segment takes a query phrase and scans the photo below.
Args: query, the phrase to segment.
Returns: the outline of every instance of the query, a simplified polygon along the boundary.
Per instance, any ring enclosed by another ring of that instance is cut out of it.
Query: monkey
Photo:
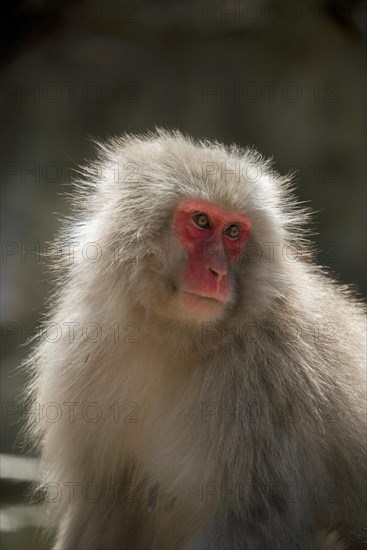
[[[317,262],[309,234],[310,211],[296,201],[292,177],[279,175],[256,149],[191,139],[178,131],[158,129],[141,135],[124,135],[99,145],[97,158],[76,184],[72,212],[56,241],[52,266],[56,282],[42,330],[26,364],[32,374],[27,395],[39,419],[29,422],[28,436],[38,451],[46,499],[57,522],[54,550],[166,550],[170,549],[199,550],[338,550],[367,548],[366,513],[366,432],[365,307],[352,291],[336,282]]]

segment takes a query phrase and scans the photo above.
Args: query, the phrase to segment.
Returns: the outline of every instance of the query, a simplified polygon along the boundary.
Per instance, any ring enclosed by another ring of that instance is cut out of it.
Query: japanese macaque
[[[30,396],[38,419],[30,428],[31,438],[39,443],[46,501],[52,501],[58,528],[55,545],[56,550],[215,550],[326,550],[366,548],[366,422],[365,318],[362,304],[312,263],[313,251],[306,238],[307,211],[298,207],[288,178],[279,176],[256,151],[191,140],[176,132],[158,131],[141,137],[125,136],[100,147],[100,155],[76,190],[74,218],[62,232],[55,250],[54,268],[59,282],[39,341],[29,362],[34,373]]]

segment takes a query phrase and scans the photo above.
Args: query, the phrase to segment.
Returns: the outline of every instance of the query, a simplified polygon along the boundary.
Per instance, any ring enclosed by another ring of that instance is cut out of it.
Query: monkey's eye
[[[231,224],[226,228],[224,232],[230,239],[235,240],[240,236],[240,227],[236,224]]]
[[[209,219],[207,215],[203,213],[198,213],[193,216],[192,215],[192,219],[195,223],[195,224],[201,228],[209,228],[210,226]]]

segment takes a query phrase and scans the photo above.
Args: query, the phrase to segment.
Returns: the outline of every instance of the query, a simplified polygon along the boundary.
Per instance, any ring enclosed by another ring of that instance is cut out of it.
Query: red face
[[[207,313],[222,310],[224,305],[230,302],[233,293],[230,271],[233,264],[239,260],[250,231],[251,224],[249,218],[238,212],[226,210],[201,200],[188,200],[182,202],[177,209],[173,223],[174,230],[187,255],[187,262],[182,274],[180,291],[182,299],[186,306],[198,312]]]

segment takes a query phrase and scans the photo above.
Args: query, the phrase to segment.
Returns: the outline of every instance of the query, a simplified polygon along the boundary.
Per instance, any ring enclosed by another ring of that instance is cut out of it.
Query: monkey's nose
[[[218,268],[214,269],[213,268],[209,266],[209,271],[214,277],[219,279],[219,282],[226,274],[226,270],[222,270]]]

